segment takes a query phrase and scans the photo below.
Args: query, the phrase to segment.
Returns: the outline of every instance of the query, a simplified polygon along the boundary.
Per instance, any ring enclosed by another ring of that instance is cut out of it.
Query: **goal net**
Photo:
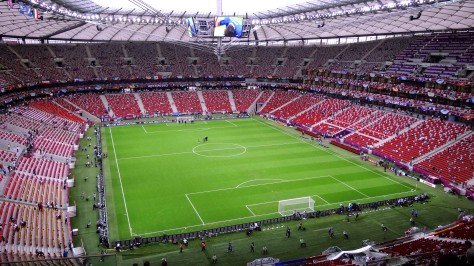
[[[305,211],[310,212],[314,211],[314,205],[315,201],[311,198],[313,197],[308,196],[308,197],[297,198],[284,200],[279,201],[278,206],[278,211],[282,216],[286,216],[294,214],[296,212],[303,212]]]
[[[194,117],[190,116],[180,116],[182,117],[177,117],[177,123],[181,123],[194,121]]]

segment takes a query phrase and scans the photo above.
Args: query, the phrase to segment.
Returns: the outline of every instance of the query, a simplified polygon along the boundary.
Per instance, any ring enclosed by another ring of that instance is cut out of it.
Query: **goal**
[[[181,123],[194,121],[194,117],[190,116],[180,116],[182,117],[177,117],[177,123]]]
[[[314,211],[314,205],[315,201],[309,196],[305,197],[297,198],[292,199],[282,200],[281,199],[278,203],[278,211],[282,216],[286,216],[291,215],[295,212],[301,212],[305,211],[310,212]]]

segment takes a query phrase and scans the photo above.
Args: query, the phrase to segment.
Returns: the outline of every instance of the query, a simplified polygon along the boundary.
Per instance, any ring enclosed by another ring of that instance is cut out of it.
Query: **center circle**
[[[243,154],[247,151],[246,147],[238,144],[228,143],[207,143],[198,145],[193,148],[193,153],[200,156],[207,157],[219,158],[232,157],[239,156]]]

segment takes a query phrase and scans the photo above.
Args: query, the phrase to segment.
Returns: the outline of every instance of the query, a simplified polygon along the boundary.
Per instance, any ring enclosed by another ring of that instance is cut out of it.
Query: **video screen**
[[[187,31],[189,36],[192,37],[196,37],[197,35],[197,30],[196,26],[192,17],[188,18],[187,19]]]
[[[243,17],[223,16],[217,16],[215,18],[214,33],[214,37],[236,37],[238,38],[242,37],[243,25]]]

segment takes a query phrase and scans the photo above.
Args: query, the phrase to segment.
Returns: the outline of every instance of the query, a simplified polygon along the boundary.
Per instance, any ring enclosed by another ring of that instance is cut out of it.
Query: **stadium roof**
[[[251,4],[240,1],[239,9],[231,7],[226,8],[227,0],[222,0],[222,10],[224,15],[236,15],[243,16],[252,28],[248,38],[234,39],[224,38],[224,42],[282,41],[334,38],[356,36],[385,35],[454,30],[474,29],[474,1],[454,0],[377,0],[373,1],[361,0],[327,0],[307,1],[291,0],[255,1]],[[94,0],[23,0],[31,9],[38,8],[38,15],[42,20],[34,18],[33,11],[30,16],[19,13],[20,4],[17,0],[10,8],[7,2],[0,2],[0,34],[6,37],[19,37],[43,39],[56,39],[76,41],[165,41],[197,44],[215,42],[216,38],[205,39],[189,37],[186,33],[186,18],[190,16],[197,18],[212,19],[216,13],[212,4],[215,0],[208,4],[203,1],[169,1],[175,5],[154,4],[159,1],[147,0],[129,0],[123,7],[111,5],[115,1]],[[198,11],[192,3],[203,3]],[[266,6],[255,5],[258,1]],[[111,6],[102,6],[109,2]],[[169,7],[175,10],[164,10]]]

